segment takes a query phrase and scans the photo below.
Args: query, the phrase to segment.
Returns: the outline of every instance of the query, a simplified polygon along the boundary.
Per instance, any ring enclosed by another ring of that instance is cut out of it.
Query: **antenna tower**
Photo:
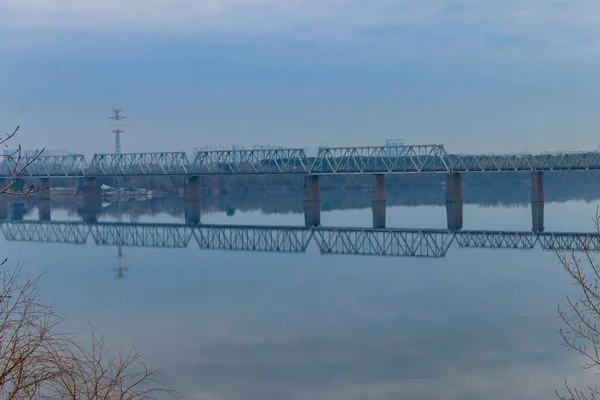
[[[115,134],[115,154],[120,154],[121,152],[120,134],[124,132],[120,129],[120,120],[127,118],[125,116],[121,116],[120,113],[123,110],[117,109],[113,109],[115,110],[112,110],[114,114],[115,115],[108,118],[115,120],[115,130],[111,131]]]

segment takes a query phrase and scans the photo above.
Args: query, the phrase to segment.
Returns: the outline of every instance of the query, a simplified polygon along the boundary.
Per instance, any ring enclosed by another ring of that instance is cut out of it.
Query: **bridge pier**
[[[51,204],[49,198],[48,199],[37,202],[38,213],[38,217],[40,221],[51,221]]]
[[[37,197],[42,200],[49,200],[50,198],[50,178],[41,178],[40,181],[39,192],[37,193]]]
[[[200,224],[201,218],[201,198],[202,182],[200,176],[191,176],[186,179],[184,195],[185,211],[185,223],[195,225]]]
[[[303,208],[305,215],[305,224],[307,227],[318,226],[320,225],[321,210],[320,183],[319,176],[313,175],[309,175],[304,178]]]
[[[372,197],[373,227],[373,228],[378,229],[384,229],[386,226],[386,203],[385,180],[385,174],[373,174]]]
[[[540,233],[545,230],[544,225],[544,200],[543,177],[543,172],[539,171],[532,172],[531,200],[532,220],[532,231],[536,233]]]
[[[102,196],[102,192],[101,188],[97,185],[96,178],[90,177],[86,177],[88,178],[83,178],[83,182],[78,185],[77,189],[76,200],[89,201],[93,200],[101,202]]]
[[[202,184],[200,176],[191,176],[186,179],[185,196],[185,201],[201,201],[201,194]]]
[[[447,229],[451,231],[457,231],[463,229],[463,186],[462,175],[459,173],[452,173],[447,175],[446,180],[446,199],[447,221]]]

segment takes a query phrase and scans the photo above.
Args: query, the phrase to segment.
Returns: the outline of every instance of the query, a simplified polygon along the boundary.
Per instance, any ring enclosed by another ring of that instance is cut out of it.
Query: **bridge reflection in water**
[[[592,251],[600,251],[600,241],[597,233],[482,231],[467,230],[459,231],[428,229],[395,229],[320,227],[271,226],[239,225],[210,225],[104,222],[89,223],[72,221],[0,221],[0,228],[7,241],[83,245],[90,242],[100,246],[112,246],[158,248],[186,248],[195,245],[204,250],[293,253],[304,253],[313,242],[322,254],[438,258],[445,257],[453,243],[460,248],[525,249]]]

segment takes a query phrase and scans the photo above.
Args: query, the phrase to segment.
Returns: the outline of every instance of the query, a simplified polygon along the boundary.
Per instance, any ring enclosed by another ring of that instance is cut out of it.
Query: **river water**
[[[312,399],[524,399],[550,398],[566,379],[573,384],[588,385],[594,378],[580,367],[583,361],[561,346],[557,306],[576,293],[552,251],[462,248],[452,243],[443,257],[425,258],[321,254],[314,242],[302,253],[201,250],[193,240],[184,249],[123,247],[120,271],[117,247],[88,241],[84,244],[59,244],[6,240],[6,233],[0,238],[3,254],[13,263],[22,260],[29,275],[47,272],[41,283],[42,294],[67,321],[67,330],[84,331],[88,322],[97,323],[109,343],[142,348],[144,361],[163,370],[164,380],[189,400]],[[486,207],[466,203],[464,207],[464,230],[531,231],[531,212],[528,207]],[[597,201],[571,201],[545,204],[545,227],[547,232],[593,232]],[[388,228],[446,229],[446,207],[429,205],[410,207],[396,206],[387,208]],[[264,214],[259,211],[247,211],[228,216],[223,212],[203,212],[202,224],[304,226],[303,214]],[[369,228],[372,224],[371,209],[323,211],[321,218],[322,226]],[[154,216],[139,216],[138,223],[183,224],[183,220],[158,210]],[[52,209],[52,221],[77,220],[70,212]],[[114,216],[100,216],[99,221],[114,221]],[[36,220],[35,213],[24,218]]]

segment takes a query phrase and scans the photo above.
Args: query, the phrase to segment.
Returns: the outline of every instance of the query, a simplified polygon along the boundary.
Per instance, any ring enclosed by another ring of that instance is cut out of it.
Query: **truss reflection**
[[[305,253],[313,242],[322,254],[438,258],[445,257],[453,242],[460,248],[517,249],[568,250],[581,251],[585,250],[600,251],[600,241],[597,233],[545,232],[541,233],[496,231],[454,231],[429,229],[380,229],[358,228],[263,226],[219,225],[201,225],[142,223],[102,222],[87,224],[83,222],[62,221],[9,221],[0,223],[0,228],[6,241],[84,245],[90,242],[100,246],[111,246],[178,249],[196,246],[203,250],[291,253]]]

